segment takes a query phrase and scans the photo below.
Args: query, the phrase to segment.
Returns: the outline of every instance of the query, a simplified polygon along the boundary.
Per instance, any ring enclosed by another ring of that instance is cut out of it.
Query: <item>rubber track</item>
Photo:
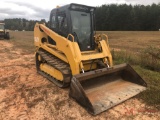
[[[56,69],[60,71],[63,75],[64,80],[62,81],[57,80],[52,76],[40,70],[38,72],[43,75],[43,76],[47,78],[56,84],[57,86],[62,87],[67,87],[69,85],[71,77],[72,76],[71,73],[70,67],[68,63],[66,63],[53,55],[46,51],[42,49],[38,49],[40,50],[37,52],[42,58],[42,61],[45,61],[41,63],[46,63]]]

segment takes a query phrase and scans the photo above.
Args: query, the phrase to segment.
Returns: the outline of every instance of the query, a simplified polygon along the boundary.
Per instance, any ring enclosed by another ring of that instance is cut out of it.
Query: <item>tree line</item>
[[[124,4],[120,5],[113,4],[109,5],[103,5],[99,7],[97,7],[96,12],[96,26],[97,30],[107,30],[111,31],[115,30],[124,31],[156,31],[160,29],[160,2],[158,5],[154,4],[145,6],[143,5],[134,5],[136,6],[128,5]]]
[[[96,19],[95,17],[96,25],[96,30],[111,31],[156,31],[160,29],[160,2],[158,5],[154,4],[145,6],[143,5],[135,5],[135,6],[124,4],[120,5],[114,4],[108,5],[104,5],[96,7]],[[6,29],[15,30],[20,30],[33,31],[35,23],[38,22],[42,22],[47,24],[48,25],[50,23],[45,20],[46,19],[41,19],[40,21],[36,20],[29,20],[22,18],[15,18],[11,19],[5,19],[4,21],[6,25]]]
[[[45,19],[42,19],[38,21],[39,20],[29,20],[22,18],[14,18],[10,19],[4,19],[5,27],[7,29],[13,30],[17,30],[22,31],[22,30],[29,31],[33,31],[34,27],[37,22],[40,23],[47,23]]]

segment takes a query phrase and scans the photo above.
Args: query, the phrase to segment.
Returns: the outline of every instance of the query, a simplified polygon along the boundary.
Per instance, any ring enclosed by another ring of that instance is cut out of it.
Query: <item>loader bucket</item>
[[[145,90],[147,86],[147,85],[143,79],[139,76],[129,64],[119,64],[121,65],[117,65],[112,68],[105,68],[96,70],[73,76],[71,81],[70,88],[69,96],[73,98],[81,105],[90,113],[94,115],[98,114],[122,102],[132,97]]]

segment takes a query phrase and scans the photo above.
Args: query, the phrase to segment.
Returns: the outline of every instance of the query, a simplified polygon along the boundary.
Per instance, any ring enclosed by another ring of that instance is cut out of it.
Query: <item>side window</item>
[[[67,28],[67,20],[65,16],[63,26],[66,30]]]
[[[62,24],[63,18],[62,16],[58,16],[58,25],[59,29],[60,29],[63,23]]]
[[[52,28],[56,28],[56,16],[54,14],[51,19],[52,20],[51,27]]]
[[[58,24],[59,30],[61,30],[66,31],[67,29],[67,20],[65,14],[61,14],[63,15],[59,15],[58,18]]]

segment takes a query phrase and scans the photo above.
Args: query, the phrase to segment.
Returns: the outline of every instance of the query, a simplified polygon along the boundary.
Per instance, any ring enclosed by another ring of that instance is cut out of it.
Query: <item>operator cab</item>
[[[74,37],[79,46],[81,51],[95,50],[93,49],[95,49],[94,37],[94,14],[95,8],[93,7],[82,5],[71,3],[73,4],[66,5],[62,7],[58,7],[52,10],[50,14],[50,29],[51,29],[60,35],[65,37],[66,39],[68,35],[68,34],[72,34]],[[50,43],[53,40],[49,40]],[[52,44],[55,44],[55,42],[52,42]],[[70,39],[71,41],[73,40],[71,39]]]

